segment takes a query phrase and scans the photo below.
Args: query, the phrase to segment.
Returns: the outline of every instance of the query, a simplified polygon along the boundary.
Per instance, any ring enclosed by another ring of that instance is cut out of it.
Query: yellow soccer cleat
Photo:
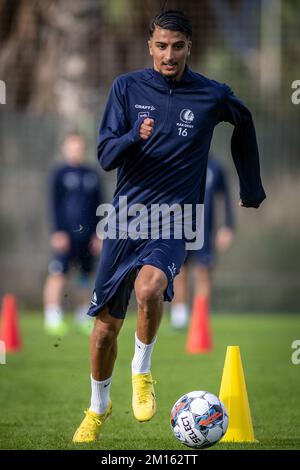
[[[148,373],[140,374],[132,374],[132,385],[133,389],[132,404],[133,412],[136,419],[141,422],[148,421],[155,415],[156,411],[156,399],[154,389],[154,382],[152,378],[151,372]]]
[[[85,413],[85,417],[76,431],[73,437],[73,443],[88,443],[95,442],[98,438],[102,427],[107,418],[111,415],[112,411],[112,404],[109,400],[108,408],[106,412],[102,414],[99,414],[86,409]]]

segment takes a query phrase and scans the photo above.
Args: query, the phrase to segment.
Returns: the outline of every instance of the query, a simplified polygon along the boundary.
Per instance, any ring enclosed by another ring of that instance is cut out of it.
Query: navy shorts
[[[156,240],[128,239],[105,239],[104,241],[98,268],[95,287],[88,315],[95,316],[107,305],[109,312],[114,318],[124,319],[128,305],[136,277],[141,267],[145,265],[151,265],[160,269],[166,274],[168,281],[168,285],[164,293],[164,300],[170,302],[174,296],[173,287],[174,276],[178,274],[181,267],[184,262],[186,254],[184,240],[176,240],[172,239],[168,240],[160,239]]]
[[[200,249],[202,250],[189,251],[185,261],[185,265],[191,262],[198,264],[204,265],[208,268],[212,268],[214,264],[215,258],[213,249],[204,248]]]
[[[61,273],[65,274],[68,273],[71,264],[77,265],[83,274],[91,274],[94,268],[94,258],[89,249],[90,240],[84,241],[85,242],[80,241],[80,242],[71,240],[71,246],[70,250],[64,253],[54,252],[53,257],[49,264],[48,269],[49,273]]]

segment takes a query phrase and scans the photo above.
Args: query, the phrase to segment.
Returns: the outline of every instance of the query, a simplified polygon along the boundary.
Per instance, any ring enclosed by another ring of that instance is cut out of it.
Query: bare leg
[[[206,298],[209,302],[211,295],[211,273],[210,269],[203,265],[197,265],[196,268],[196,287],[195,294],[196,296],[200,296]]]
[[[179,274],[175,277],[174,282],[174,296],[173,303],[176,304],[178,303],[185,304],[187,303],[186,294],[186,287],[187,273],[187,269],[184,265],[182,267]]]
[[[91,396],[91,405],[89,409],[86,413],[86,416],[75,433],[73,438],[73,442],[78,443],[87,443],[96,441],[104,423],[110,415],[112,410],[112,406],[110,398],[110,388],[111,380],[106,380],[111,378],[117,353],[117,337],[124,320],[117,319],[111,316],[108,312],[107,306],[95,317],[94,327],[90,339],[91,380],[92,395]]]
[[[95,319],[94,327],[90,339],[90,349],[91,367],[92,377],[98,381],[102,381],[112,376],[113,369],[117,354],[117,337],[123,324],[123,320],[112,317],[108,312],[106,306]]]
[[[79,282],[76,290],[76,301],[75,318],[75,323],[80,327],[81,331],[87,334],[90,334],[92,326],[92,321],[91,323],[92,318],[87,315],[87,310],[88,312],[90,302],[91,294],[91,290],[88,286],[90,279],[86,278],[85,282],[86,286],[81,284],[83,283]]]
[[[155,337],[161,321],[163,310],[163,295],[168,283],[167,278],[164,272],[157,268],[149,265],[144,265],[140,271],[135,282],[135,290],[138,306],[137,328],[136,330],[138,339],[145,344],[151,344]]]
[[[46,281],[44,288],[44,305],[61,305],[62,292],[65,285],[66,279],[66,275],[59,273],[55,274],[49,274]]]
[[[178,329],[182,329],[187,325],[189,316],[189,309],[187,303],[187,268],[184,266],[182,266],[179,275],[175,277],[174,282],[174,298],[171,307],[170,316],[171,324],[174,328]]]
[[[76,292],[76,304],[79,305],[87,305],[87,307],[90,303],[91,293],[92,288],[83,287],[79,286],[81,287],[77,287]]]
[[[155,338],[161,321],[163,310],[163,295],[168,283],[167,278],[163,271],[155,267],[148,265],[144,265],[140,271],[135,282],[135,290],[138,306],[138,313],[135,346],[135,352],[132,363],[132,385],[133,389],[132,402],[133,413],[136,419],[141,422],[150,420],[156,412],[156,401],[151,371],[151,356],[155,343]]]
[[[68,329],[66,324],[63,321],[63,312],[61,303],[62,299],[62,295],[63,289],[65,285],[66,280],[66,276],[61,273],[51,273],[48,277],[45,283],[43,295],[44,297],[44,321],[46,329],[49,334],[58,334],[62,335],[66,334]]]

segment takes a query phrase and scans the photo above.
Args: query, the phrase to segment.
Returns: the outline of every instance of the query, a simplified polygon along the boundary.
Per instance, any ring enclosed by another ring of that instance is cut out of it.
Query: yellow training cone
[[[221,442],[256,442],[254,435],[250,410],[242,364],[239,347],[237,346],[228,346],[227,349],[220,391],[219,395],[220,399],[224,404],[227,410],[229,417],[229,423],[227,431]]]

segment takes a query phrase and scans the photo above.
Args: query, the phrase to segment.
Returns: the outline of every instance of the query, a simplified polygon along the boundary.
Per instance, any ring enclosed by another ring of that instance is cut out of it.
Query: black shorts
[[[49,273],[61,273],[65,274],[69,271],[71,264],[78,266],[82,274],[89,274],[93,271],[94,267],[94,257],[91,253],[89,247],[90,239],[87,240],[78,242],[78,241],[71,240],[71,246],[70,250],[64,253],[54,252],[53,257],[49,264],[48,269]]]

